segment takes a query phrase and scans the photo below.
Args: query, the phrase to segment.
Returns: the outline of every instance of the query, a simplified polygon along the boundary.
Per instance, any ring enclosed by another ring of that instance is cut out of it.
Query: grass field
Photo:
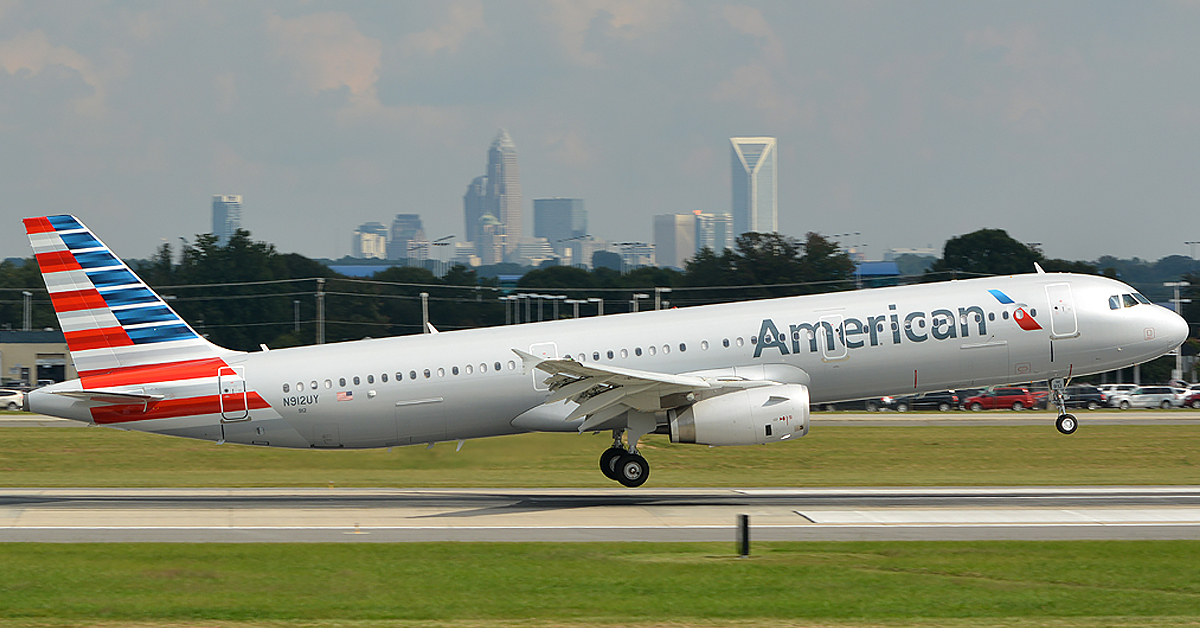
[[[1047,426],[995,426],[817,427],[804,439],[765,446],[722,448],[672,444],[663,436],[647,436],[641,448],[653,467],[647,487],[1043,485],[1161,485],[1200,484],[1200,425],[1085,425],[1073,436],[1062,436]],[[470,441],[456,454],[454,443],[383,450],[345,451],[287,450],[228,445],[99,428],[7,428],[0,431],[0,487],[233,487],[266,486],[454,487],[615,487],[597,471],[597,456],[610,443],[607,435],[534,434]]]
[[[8,625],[104,621],[193,625],[197,622],[302,622],[306,625],[342,625],[342,621],[395,620],[486,624],[499,620],[533,625],[624,624],[694,625],[807,623],[854,625],[1195,625],[1200,615],[1200,542],[1052,542],[913,543],[760,543],[751,559],[734,559],[731,546],[694,544],[547,544],[64,545],[0,544],[0,607]]]

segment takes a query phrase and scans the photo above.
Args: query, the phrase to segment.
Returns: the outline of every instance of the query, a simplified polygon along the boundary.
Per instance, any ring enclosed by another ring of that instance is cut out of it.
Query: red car
[[[1189,407],[1195,409],[1200,409],[1200,392],[1193,392],[1184,399],[1182,403],[1183,407]]]
[[[1035,407],[1035,399],[1027,388],[996,388],[989,391],[985,391],[975,396],[968,398],[963,404],[965,408],[974,411],[980,411],[986,409],[1009,408],[1017,411]]]

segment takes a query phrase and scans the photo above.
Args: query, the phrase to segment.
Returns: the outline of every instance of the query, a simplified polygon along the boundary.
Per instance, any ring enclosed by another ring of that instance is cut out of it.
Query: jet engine
[[[791,384],[758,387],[729,393],[701,400],[689,406],[667,411],[671,442],[724,446],[762,444],[807,435],[809,420],[809,391],[805,385]]]

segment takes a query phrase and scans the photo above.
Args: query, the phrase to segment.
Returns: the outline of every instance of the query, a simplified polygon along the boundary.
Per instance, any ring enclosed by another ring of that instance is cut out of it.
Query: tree
[[[932,265],[928,272],[931,275],[939,275],[937,279],[943,279],[942,275],[998,275],[1027,273],[1034,270],[1034,263],[1039,262],[1043,259],[1042,255],[1028,246],[1010,237],[1003,229],[982,229],[971,233],[948,240],[945,245],[943,257]]]

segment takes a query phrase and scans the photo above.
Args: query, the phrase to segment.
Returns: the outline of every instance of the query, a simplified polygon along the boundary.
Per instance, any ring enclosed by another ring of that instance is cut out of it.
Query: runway
[[[557,542],[604,541],[735,541],[737,515],[749,515],[753,540],[969,540],[1200,539],[1200,487],[950,488],[740,489],[488,489],[0,489],[0,542],[294,542],[539,541]]]

